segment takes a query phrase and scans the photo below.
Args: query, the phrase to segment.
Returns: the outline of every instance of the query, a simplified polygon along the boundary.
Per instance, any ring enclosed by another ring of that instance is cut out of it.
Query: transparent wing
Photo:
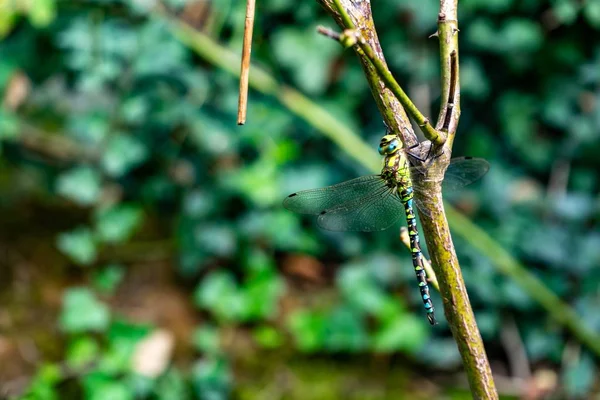
[[[490,165],[485,159],[468,157],[459,157],[451,160],[451,161],[443,177],[442,185],[443,191],[454,191],[470,184],[478,180],[488,172]],[[430,214],[428,206],[429,200],[427,194],[421,187],[415,184],[415,196],[416,204],[421,213]],[[431,177],[431,170],[429,172]],[[438,177],[433,176],[437,179]]]
[[[323,211],[350,203],[369,196],[375,192],[379,191],[383,188],[388,189],[380,175],[367,175],[334,185],[322,188],[302,191],[289,195],[283,202],[284,207],[294,212],[305,214],[319,215]]]
[[[318,216],[318,224],[321,228],[334,231],[359,231],[368,232],[385,230],[397,222],[403,214],[403,207],[400,199],[395,189],[383,186],[367,196],[324,211]]]
[[[442,185],[443,190],[447,190],[452,191],[468,185],[478,180],[488,172],[490,165],[484,158],[460,157],[452,159],[446,171]]]

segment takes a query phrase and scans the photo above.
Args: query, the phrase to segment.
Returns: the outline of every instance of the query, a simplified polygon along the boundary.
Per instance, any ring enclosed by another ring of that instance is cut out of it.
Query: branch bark
[[[386,124],[393,132],[397,132],[406,147],[412,147],[418,145],[418,140],[406,113],[399,100],[384,83],[379,76],[374,66],[359,47],[357,54],[374,98]],[[387,66],[374,25],[369,1],[341,0],[342,5],[355,28],[360,31],[365,41],[373,51],[376,58],[380,60],[387,70]],[[316,0],[334,19],[339,26],[343,29],[349,28],[344,22],[341,15],[338,11],[334,0]]]

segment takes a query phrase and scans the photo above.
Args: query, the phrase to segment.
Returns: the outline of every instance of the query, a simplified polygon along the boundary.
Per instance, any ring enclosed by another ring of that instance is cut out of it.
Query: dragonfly
[[[324,229],[334,231],[360,231],[367,232],[384,230],[395,224],[402,216],[403,209],[409,233],[411,257],[428,322],[432,325],[437,324],[434,307],[431,300],[429,287],[423,261],[423,257],[413,205],[415,189],[411,177],[411,171],[421,170],[427,166],[411,165],[408,155],[397,135],[387,133],[381,139],[378,150],[383,157],[383,167],[380,174],[363,176],[331,186],[292,193],[283,202],[284,207],[296,213],[317,215],[317,224]],[[443,179],[443,189],[455,189],[469,184],[481,178],[489,170],[489,163],[482,158],[463,157],[452,159],[445,172],[427,174],[435,179]],[[421,201],[416,204],[422,212],[427,212],[426,204]]]

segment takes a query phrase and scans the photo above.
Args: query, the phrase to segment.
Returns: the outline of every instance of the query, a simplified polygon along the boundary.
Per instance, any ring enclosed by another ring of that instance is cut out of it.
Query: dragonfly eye
[[[396,140],[392,140],[389,144],[385,145],[380,145],[379,148],[379,153],[382,155],[386,155],[393,154],[398,148],[398,141],[395,139]]]

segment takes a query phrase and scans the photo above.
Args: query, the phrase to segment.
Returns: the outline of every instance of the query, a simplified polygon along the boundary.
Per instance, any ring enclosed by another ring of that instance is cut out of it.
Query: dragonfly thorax
[[[381,176],[385,181],[387,186],[391,188],[399,186],[404,186],[411,185],[409,167],[408,161],[404,152],[402,151],[395,151],[397,152],[385,156]]]

